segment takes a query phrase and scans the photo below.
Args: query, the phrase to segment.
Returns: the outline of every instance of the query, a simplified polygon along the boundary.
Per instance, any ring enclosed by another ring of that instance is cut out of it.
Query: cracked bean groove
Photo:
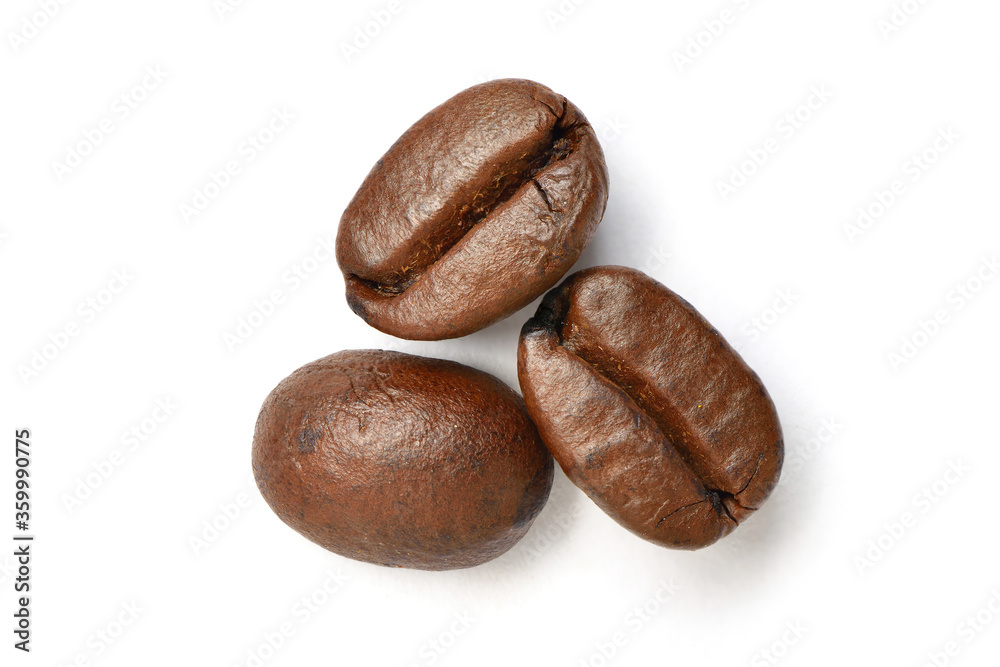
[[[569,478],[614,519],[634,533],[661,546],[683,549],[703,548],[726,536],[762,505],[777,484],[783,459],[783,438],[776,409],[760,379],[724,339],[688,302],[641,272],[623,267],[597,267],[576,273],[546,295],[535,316],[522,328],[518,357],[518,375],[527,407],[543,440]]]
[[[608,193],[608,175],[604,155],[591,124],[575,105],[538,82],[509,79],[489,82],[463,91],[426,115],[403,134],[373,168],[342,215],[337,235],[337,259],[345,280],[347,302],[354,312],[376,329],[398,337],[419,340],[437,340],[465,336],[509,316],[551,288],[571,268],[590,241],[605,211]]]

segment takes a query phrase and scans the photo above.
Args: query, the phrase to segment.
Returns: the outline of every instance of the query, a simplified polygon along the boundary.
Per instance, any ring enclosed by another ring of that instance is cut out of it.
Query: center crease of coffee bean
[[[421,242],[418,250],[406,265],[395,271],[397,275],[391,283],[382,282],[365,278],[356,274],[351,275],[370,288],[388,297],[395,297],[406,291],[434,264],[442,258],[470,231],[529,184],[537,190],[547,209],[551,212],[556,212],[548,194],[536,178],[540,173],[552,165],[565,159],[577,149],[574,132],[581,124],[575,124],[561,129],[562,110],[548,140],[541,143],[536,151],[525,153],[518,160],[501,165],[492,180],[475,194],[471,201],[456,207],[449,219],[441,223],[429,237]]]
[[[624,393],[642,414],[646,416],[663,437],[663,442],[675,451],[704,490],[704,499],[672,510],[660,518],[656,525],[657,529],[667,518],[680,511],[706,502],[711,504],[716,513],[738,525],[740,521],[731,511],[730,506],[748,511],[757,510],[739,503],[738,496],[748,488],[758,473],[764,454],[759,454],[754,472],[742,487],[734,492],[713,488],[695,462],[695,456],[683,437],[676,431],[681,430],[685,434],[690,433],[686,427],[672,427],[667,420],[655,416],[659,411],[648,408],[649,385],[639,389],[632,383],[624,381],[622,369],[627,366],[609,355],[610,364],[592,354],[586,345],[576,345],[565,333],[569,303],[565,295],[560,295],[553,300],[542,304],[534,319],[537,327],[555,332],[559,345],[588,365],[598,374]],[[686,420],[671,404],[669,409],[680,424]],[[598,346],[604,354],[608,353]]]

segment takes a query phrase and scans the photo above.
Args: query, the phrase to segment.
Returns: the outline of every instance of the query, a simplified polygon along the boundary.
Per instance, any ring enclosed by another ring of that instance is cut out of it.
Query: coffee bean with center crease
[[[259,490],[273,511],[289,526],[326,549],[353,559],[390,566],[442,570],[475,566],[501,555],[522,538],[547,500],[553,477],[553,463],[528,416],[520,396],[495,377],[457,363],[392,352],[367,350],[341,352],[303,366],[285,379],[268,395],[259,415],[253,441],[253,470]]]
[[[621,267],[598,267],[576,273],[546,296],[534,317],[522,329],[518,358],[518,375],[528,410],[544,441],[570,479],[616,521],[639,536],[668,548],[701,549],[726,535],[763,503],[777,483],[783,459],[782,433],[774,405],[758,377],[724,339],[689,303],[641,272]]]
[[[469,88],[433,110],[406,131],[372,169],[342,216],[337,237],[337,260],[345,278],[348,304],[355,312],[376,329],[404,339],[437,340],[465,336],[509,316],[555,285],[576,261],[589,242],[605,211],[609,180],[602,149],[589,122],[575,105],[543,85],[525,80],[499,80]]]

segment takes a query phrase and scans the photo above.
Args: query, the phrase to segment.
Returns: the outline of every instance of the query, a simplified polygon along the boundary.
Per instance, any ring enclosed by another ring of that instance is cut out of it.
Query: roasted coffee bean
[[[472,87],[436,108],[411,127],[376,164],[341,217],[337,239],[337,259],[345,278],[348,305],[364,320],[381,331],[404,339],[435,340],[464,336],[511,315],[553,286],[578,259],[604,214],[609,182],[603,152],[590,124],[577,107],[545,86],[526,80],[499,80]]]
[[[704,547],[726,535],[764,502],[777,483],[783,458],[783,439],[775,408],[759,378],[721,336],[689,303],[643,273],[623,267],[599,267],[577,272],[546,296],[534,317],[522,328],[517,369],[527,408],[547,446],[571,480],[616,521],[639,536],[665,547],[692,549]]]
[[[267,398],[258,417],[253,444],[253,469],[259,490],[274,512],[287,524],[312,541],[342,556],[382,565],[437,570],[469,567],[491,560],[511,548],[526,532],[547,499],[553,478],[553,463],[517,394],[493,376],[457,363],[392,352],[367,350],[340,352],[303,366],[281,382]]]

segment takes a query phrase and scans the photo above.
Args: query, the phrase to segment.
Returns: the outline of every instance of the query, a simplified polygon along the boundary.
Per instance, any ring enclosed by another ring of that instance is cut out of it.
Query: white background
[[[33,653],[12,650],[12,546],[1,549],[3,664],[177,665],[276,665],[787,665],[896,664],[995,665],[1000,649],[1000,584],[996,499],[999,282],[985,263],[1000,250],[997,194],[1000,103],[1000,4],[987,0],[905,2],[912,14],[890,33],[891,1],[568,2],[409,0],[350,58],[343,51],[390,2],[247,2],[222,15],[210,0],[152,3],[106,0],[66,3],[47,21],[33,0],[7,0],[0,17],[0,307],[3,317],[1,508],[3,543],[13,534],[13,431],[27,426],[33,433]],[[768,505],[727,539],[698,553],[667,551],[628,535],[558,473],[551,500],[524,541],[507,556],[469,571],[434,573],[387,569],[342,559],[302,539],[271,514],[250,481],[250,443],[257,410],[272,386],[300,365],[344,348],[386,348],[460,360],[515,384],[515,335],[533,307],[467,339],[433,344],[399,341],[369,328],[345,306],[341,275],[320,244],[332,242],[340,214],[374,162],[420,115],[471,84],[506,75],[539,80],[580,105],[602,136],[613,183],[607,215],[577,267],[614,263],[640,267],[693,302],[744,354],[776,399],[786,435],[786,473]],[[231,159],[242,169],[197,216],[181,213]],[[244,142],[267,126],[276,108],[295,118],[250,160]],[[898,180],[902,193],[858,235],[848,227]],[[68,173],[58,168],[107,117],[113,130]],[[736,169],[754,173],[725,199],[718,188]],[[267,318],[251,315],[276,289],[284,299]],[[225,342],[247,318],[259,325],[237,346]],[[161,424],[150,421],[159,399],[179,406]],[[119,293],[102,292],[122,269],[129,284]],[[264,642],[282,628],[293,631],[274,652]],[[742,163],[768,146],[773,149],[763,166]],[[148,431],[133,449],[124,433]],[[166,76],[159,84],[143,72],[158,67]],[[289,271],[314,269],[300,284]],[[911,161],[929,150],[927,170]],[[300,599],[319,600],[307,615]]]

